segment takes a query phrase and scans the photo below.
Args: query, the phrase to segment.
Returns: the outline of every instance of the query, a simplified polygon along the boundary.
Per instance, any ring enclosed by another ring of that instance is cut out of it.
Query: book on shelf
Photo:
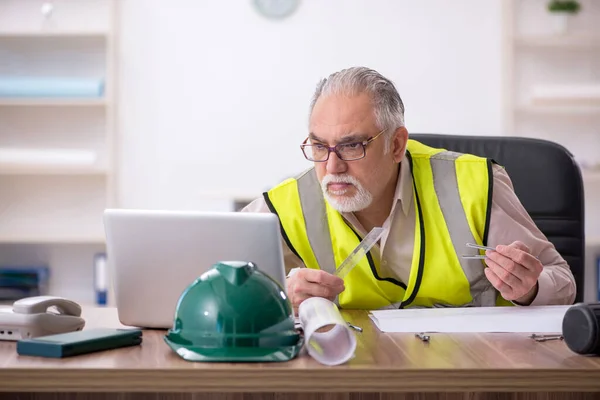
[[[16,300],[27,297],[44,295],[48,294],[49,272],[49,268],[45,266],[17,267],[7,266],[0,266],[0,300]]]
[[[96,302],[97,305],[107,305],[108,287],[108,279],[107,260],[106,253],[97,253],[94,257],[94,263],[93,267],[94,271],[94,286]]]

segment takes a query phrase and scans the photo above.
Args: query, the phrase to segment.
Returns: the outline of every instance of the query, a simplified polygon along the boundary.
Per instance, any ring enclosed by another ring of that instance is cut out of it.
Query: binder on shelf
[[[48,266],[17,267],[0,266],[0,300],[17,300],[26,297],[38,296],[48,294],[49,270]]]
[[[108,273],[106,264],[107,260],[105,253],[97,253],[94,257],[94,285],[96,301],[97,305],[107,305],[107,291],[108,287],[107,282],[108,279],[107,274]]]
[[[41,77],[6,77],[0,77],[0,97],[19,98],[98,98],[104,95],[104,79],[84,78]]]

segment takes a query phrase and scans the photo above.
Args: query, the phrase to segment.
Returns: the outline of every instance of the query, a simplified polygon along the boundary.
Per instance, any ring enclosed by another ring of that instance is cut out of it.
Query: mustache
[[[360,186],[360,184],[357,180],[357,179],[349,175],[327,175],[323,178],[322,182],[322,186],[326,188],[328,184],[333,183],[340,183],[351,184],[355,186]]]

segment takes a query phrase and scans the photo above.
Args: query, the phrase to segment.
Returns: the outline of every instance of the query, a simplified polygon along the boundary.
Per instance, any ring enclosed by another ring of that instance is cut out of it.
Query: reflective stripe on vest
[[[434,186],[444,218],[446,222],[452,243],[455,249],[466,249],[466,243],[477,243],[470,229],[464,209],[461,203],[455,163],[448,163],[443,161],[454,161],[463,154],[446,151],[432,156],[430,160],[433,174]],[[468,305],[481,306],[494,306],[496,302],[496,291],[486,277],[480,260],[474,259],[465,259],[459,256],[459,261],[463,271],[470,284],[470,291],[473,299]]]
[[[305,219],[306,229],[311,247],[320,268],[331,274],[335,272],[336,267],[334,255],[332,249],[332,242],[327,221],[326,205],[323,196],[321,186],[316,176],[314,169],[312,169],[298,179],[298,186],[301,208],[304,215],[309,217]]]

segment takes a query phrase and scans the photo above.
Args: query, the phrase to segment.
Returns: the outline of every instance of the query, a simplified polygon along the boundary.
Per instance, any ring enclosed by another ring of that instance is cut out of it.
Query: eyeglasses
[[[376,135],[362,142],[348,143],[339,144],[335,146],[331,147],[324,144],[307,144],[309,138],[305,139],[301,146],[300,146],[306,159],[316,162],[324,162],[328,160],[331,152],[335,152],[339,159],[346,161],[352,161],[361,159],[365,157],[367,145],[379,137],[386,130],[383,130]]]

